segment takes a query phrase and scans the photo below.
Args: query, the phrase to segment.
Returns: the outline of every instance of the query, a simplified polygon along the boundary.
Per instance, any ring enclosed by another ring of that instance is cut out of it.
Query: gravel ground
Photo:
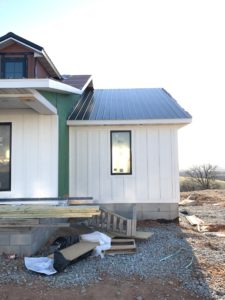
[[[83,286],[101,281],[105,276],[118,280],[126,278],[136,278],[144,279],[159,278],[164,280],[168,283],[174,279],[179,281],[180,285],[188,289],[193,293],[205,299],[225,299],[225,259],[224,255],[225,243],[225,238],[210,237],[198,232],[187,223],[182,216],[180,224],[170,223],[164,224],[152,221],[146,221],[139,224],[139,230],[153,232],[154,234],[148,241],[136,241],[138,251],[134,254],[112,256],[107,254],[104,259],[97,257],[91,257],[70,266],[64,272],[51,276],[45,276],[34,273],[25,269],[24,264],[22,259],[9,260],[4,257],[0,257],[0,284],[11,283],[21,285],[25,284],[31,286],[38,280],[50,287],[60,287]],[[197,206],[189,206],[184,208],[190,212],[197,211]],[[199,209],[203,214],[211,208],[206,205],[202,211]],[[219,211],[223,207],[217,206],[213,206],[214,209]],[[209,222],[210,218],[206,220]]]

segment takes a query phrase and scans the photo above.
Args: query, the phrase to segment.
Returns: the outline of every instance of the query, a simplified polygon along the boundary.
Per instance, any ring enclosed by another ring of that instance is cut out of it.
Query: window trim
[[[27,78],[27,67],[26,58],[24,57],[4,57],[2,60],[2,78],[7,79],[18,79]],[[5,67],[7,66],[5,66],[7,62],[22,62],[23,64],[23,76],[20,78],[6,78],[5,69],[6,69]]]
[[[11,170],[12,154],[12,123],[10,122],[0,122],[0,126],[3,125],[7,125],[9,126],[9,130],[10,136],[9,141],[10,145],[9,146],[10,154],[9,169],[9,184],[7,189],[1,189],[0,187],[0,192],[12,191],[11,190],[11,177],[12,179],[11,174]]]
[[[130,130],[110,130],[110,174],[114,176],[115,175],[132,175],[132,131]],[[113,133],[117,133],[120,132],[124,132],[129,133],[129,141],[130,157],[130,172],[126,173],[113,173],[113,169],[112,171],[113,165],[113,161],[112,146],[113,148],[112,139]]]

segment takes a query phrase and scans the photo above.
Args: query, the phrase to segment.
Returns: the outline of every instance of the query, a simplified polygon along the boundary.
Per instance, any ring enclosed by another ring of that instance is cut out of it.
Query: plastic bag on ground
[[[53,266],[53,259],[46,257],[24,257],[24,259],[25,265],[27,269],[35,272],[45,274],[47,275],[51,275],[57,273]]]
[[[83,240],[84,240],[92,242],[98,242],[100,245],[95,248],[94,253],[95,256],[100,256],[102,259],[104,256],[103,251],[111,248],[111,238],[105,234],[101,233],[102,232],[95,231],[95,232],[88,234],[84,234],[79,237]]]

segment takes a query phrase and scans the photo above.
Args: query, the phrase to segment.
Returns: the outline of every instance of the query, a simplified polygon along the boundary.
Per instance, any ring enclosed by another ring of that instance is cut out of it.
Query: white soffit
[[[59,92],[65,94],[77,94],[81,95],[82,94],[82,90],[80,90],[64,83],[55,80],[49,79],[1,79],[0,82],[0,89],[15,89],[13,88],[19,89],[23,88],[28,89],[35,89],[48,91]]]
[[[46,115],[53,114],[57,114],[57,109],[37,91],[33,89],[26,89],[26,94],[23,89],[19,94],[19,90],[17,88],[17,93],[0,93],[0,109],[3,111],[9,109],[18,109],[18,110],[30,108],[37,112],[37,113]]]

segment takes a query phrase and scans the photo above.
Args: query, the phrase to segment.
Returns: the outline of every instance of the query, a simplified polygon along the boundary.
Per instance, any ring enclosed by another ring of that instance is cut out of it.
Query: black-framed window
[[[25,78],[27,77],[26,64],[26,59],[24,58],[4,58],[2,61],[2,70],[3,78],[8,79],[14,79]]]
[[[0,123],[0,191],[7,191],[11,190],[11,123]]]
[[[110,144],[111,150],[111,175],[128,175],[132,174],[132,162],[131,141],[131,131],[111,131],[110,134],[111,146]]]

